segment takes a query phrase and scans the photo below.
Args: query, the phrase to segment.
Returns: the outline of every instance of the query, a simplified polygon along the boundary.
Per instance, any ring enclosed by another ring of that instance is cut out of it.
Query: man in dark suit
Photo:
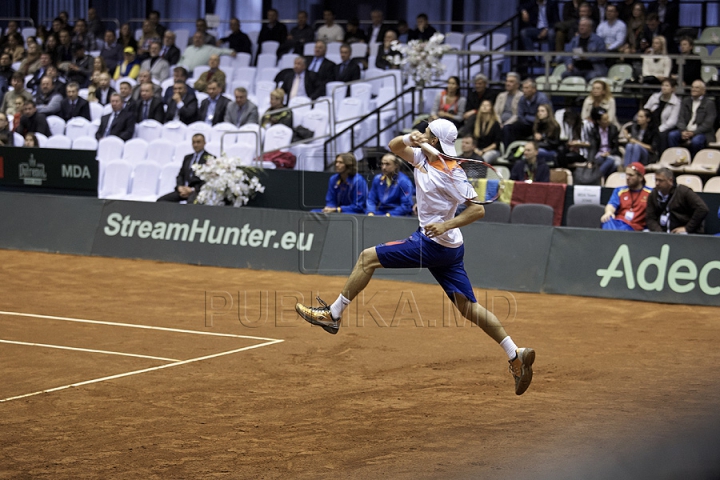
[[[666,27],[667,39],[671,39],[678,29],[680,16],[679,9],[679,5],[678,1],[658,0],[648,4],[647,14],[657,13],[660,24]]]
[[[306,57],[307,70],[316,73],[319,81],[322,85],[322,89],[324,90],[327,83],[335,80],[335,70],[336,64],[325,57],[327,49],[326,42],[319,40],[315,42],[314,53],[314,57]]]
[[[194,93],[188,91],[187,85],[181,81],[176,81],[173,87],[173,95],[168,105],[165,118],[166,123],[172,121],[178,120],[186,124],[189,124],[197,121],[198,113],[198,104],[197,99]]]
[[[174,93],[174,84],[176,82],[180,81],[186,83],[188,76],[188,72],[184,67],[178,66],[173,69],[173,77],[174,83],[171,85],[166,89],[163,95],[163,101],[169,105]],[[187,85],[187,90],[195,96],[195,90],[191,87]]]
[[[138,123],[149,119],[155,120],[163,124],[165,120],[165,114],[164,105],[161,99],[154,95],[153,83],[144,83],[140,85],[140,96],[136,104],[136,109],[137,113],[136,120]]]
[[[100,56],[104,58],[109,72],[114,72],[117,66],[123,62],[123,45],[118,43],[115,31],[112,29],[108,29],[104,35],[105,42],[100,52]]]
[[[357,80],[361,78],[360,67],[351,58],[351,46],[347,44],[343,44],[340,48],[341,63],[335,66],[334,75],[336,81],[346,82],[345,83]]]
[[[306,61],[304,57],[296,57],[294,61],[294,65],[293,69],[287,69],[283,70],[275,77],[275,81],[286,93],[290,99],[299,96],[306,96],[314,100],[325,94],[324,84],[321,85],[315,73],[306,70]]]
[[[368,44],[377,43],[382,43],[385,37],[385,33],[389,30],[394,30],[394,28],[384,22],[384,13],[380,10],[373,10],[371,13],[371,25],[367,29]]]
[[[521,28],[520,32],[522,48],[527,51],[535,51],[534,42],[547,42],[551,51],[555,49],[555,24],[560,21],[558,7],[555,0],[538,0],[522,5],[520,9],[521,17]]]
[[[98,85],[95,91],[95,96],[99,104],[103,106],[107,105],[110,101],[111,95],[117,92],[115,90],[110,84],[110,75],[107,73],[101,73],[98,78]]]
[[[224,121],[227,108],[231,101],[222,95],[222,90],[217,81],[210,81],[207,86],[207,90],[208,98],[204,99],[201,104],[199,110],[199,120],[204,122],[209,125],[215,125]]]
[[[26,101],[23,107],[23,115],[21,116],[19,125],[15,131],[23,136],[29,133],[41,133],[49,137],[51,133],[44,114],[37,112],[36,104],[34,100],[26,100]]]
[[[70,82],[66,88],[66,93],[67,97],[61,101],[61,106],[59,116],[67,122],[72,118],[81,117],[91,121],[89,102],[78,95],[79,89],[79,85],[75,82]]]
[[[136,108],[136,103],[132,96],[132,87],[129,82],[124,81],[119,84],[119,93],[121,97],[123,104],[123,109],[128,110],[135,116]]]
[[[118,137],[125,141],[130,140],[134,134],[135,124],[135,119],[133,114],[129,111],[123,108],[122,99],[118,93],[113,93],[110,98],[110,103],[112,107],[112,112],[102,117],[100,125],[96,133],[97,140],[113,135]]]
[[[286,41],[287,35],[287,27],[278,20],[278,11],[273,8],[267,9],[267,23],[264,23],[259,34],[257,42],[258,44],[258,55],[262,53],[262,43],[269,40],[272,41],[276,41],[281,45]]]
[[[716,117],[716,111],[714,103],[706,94],[706,84],[701,80],[695,80],[692,84],[690,97],[686,97],[682,101],[676,129],[671,131],[668,136],[668,143],[670,147],[676,147],[680,145],[685,145],[689,148],[692,157],[707,145],[707,138],[714,134],[714,124]]]
[[[167,61],[170,66],[176,65],[180,58],[181,54],[180,50],[175,44],[176,34],[168,29],[163,36],[163,46],[160,52],[160,56]]]
[[[32,78],[26,83],[26,88],[34,94],[38,94],[41,79],[47,75],[49,68],[53,66],[52,61],[52,56],[48,53],[42,53],[40,57],[40,66],[37,71],[33,74]]]
[[[197,133],[192,138],[192,144],[194,153],[184,157],[183,164],[177,177],[176,190],[157,199],[158,202],[179,202],[185,200],[189,204],[193,203],[204,182],[196,175],[192,169],[193,165],[197,164],[201,165],[206,163],[207,159],[214,158],[204,150],[206,142],[203,134]]]

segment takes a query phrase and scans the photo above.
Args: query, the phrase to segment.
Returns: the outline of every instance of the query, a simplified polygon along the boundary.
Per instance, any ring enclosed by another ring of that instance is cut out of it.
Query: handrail
[[[224,147],[223,147],[225,135],[232,134],[232,135],[253,134],[256,138],[255,146],[256,144],[255,155],[253,160],[259,156],[260,148],[260,133],[252,130],[234,130],[232,131],[225,131],[221,134],[220,145],[220,154],[222,155],[224,152]]]
[[[33,19],[29,17],[0,17],[0,21],[12,21],[29,22],[31,27],[35,28],[35,24]]]
[[[333,113],[335,109],[334,100],[335,102],[335,90],[342,88],[350,88],[351,85],[361,83],[369,83],[372,81],[379,79],[391,77],[393,78],[394,92],[397,97],[398,88],[397,81],[398,80],[396,75],[388,73],[375,77],[368,79],[361,79],[349,82],[347,82],[342,85],[338,85],[334,87],[331,93],[330,97],[333,104]],[[353,120],[354,118],[348,118],[344,120]],[[333,131],[335,125],[333,121]],[[403,114],[404,112],[404,104],[403,107]],[[359,118],[361,117],[354,117]]]
[[[517,24],[516,20],[520,19],[520,13],[518,13],[511,17],[510,17],[495,27],[485,32],[467,44],[466,47],[470,51],[472,45],[483,40],[489,35],[490,41],[488,47],[488,51],[492,51],[496,48],[502,48],[509,44],[512,44],[516,37],[516,28]],[[499,30],[507,28],[506,24],[509,24],[511,31],[508,41],[500,45],[496,46],[493,45],[493,33]],[[466,66],[467,78],[469,78],[470,69],[475,65],[484,61],[485,55],[484,55],[475,62],[468,62],[468,65]],[[490,64],[490,69],[489,76],[492,76],[492,72],[493,66],[491,61]]]

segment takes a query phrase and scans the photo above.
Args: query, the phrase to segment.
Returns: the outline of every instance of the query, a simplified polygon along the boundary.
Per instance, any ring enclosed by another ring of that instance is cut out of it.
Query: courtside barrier
[[[145,259],[203,265],[288,271],[327,275],[348,275],[361,249],[383,242],[407,238],[417,227],[417,219],[315,214],[297,211],[256,208],[228,208],[99,200],[87,198],[11,193],[0,193],[0,248]],[[478,288],[528,292],[541,292],[683,304],[720,306],[720,237],[623,232],[554,227],[485,223],[481,221],[463,228],[465,240],[465,265],[473,285]],[[427,270],[378,270],[379,278],[435,283]]]

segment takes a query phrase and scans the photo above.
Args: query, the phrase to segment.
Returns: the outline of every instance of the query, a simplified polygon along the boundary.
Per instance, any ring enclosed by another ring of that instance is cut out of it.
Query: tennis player
[[[318,297],[321,307],[310,307],[297,303],[296,310],[303,319],[333,334],[338,332],[343,312],[357,295],[366,287],[377,268],[428,268],[448,296],[464,317],[477,325],[504,349],[509,359],[509,369],[515,380],[515,394],[522,395],[532,382],[532,365],[535,359],[535,351],[529,348],[518,348],[508,335],[495,315],[478,304],[463,264],[464,248],[462,235],[459,228],[484,217],[484,207],[466,200],[476,196],[462,168],[452,162],[446,162],[452,173],[446,173],[441,160],[434,156],[429,157],[420,146],[424,142],[447,154],[456,157],[455,143],[457,135],[457,128],[449,120],[439,119],[430,123],[424,134],[417,132],[394,138],[389,145],[392,152],[415,167],[414,174],[416,185],[418,215],[420,228],[405,240],[390,242],[366,249],[362,252],[338,299],[330,307]],[[460,192],[454,182],[464,179],[468,192]],[[455,213],[461,203],[468,207],[456,217]]]

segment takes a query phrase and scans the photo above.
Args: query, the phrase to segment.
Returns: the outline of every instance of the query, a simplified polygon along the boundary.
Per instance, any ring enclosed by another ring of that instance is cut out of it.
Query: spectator
[[[67,85],[66,92],[67,97],[61,100],[59,116],[66,122],[75,117],[82,117],[89,121],[91,121],[90,109],[88,101],[80,97],[79,96],[79,86],[76,82],[72,82]]]
[[[213,78],[207,85],[208,98],[204,99],[200,105],[199,110],[199,120],[211,126],[215,125],[224,121],[228,105],[231,101],[222,95],[222,89],[218,81]]]
[[[87,87],[90,79],[93,68],[93,57],[85,54],[85,50],[83,46],[79,44],[75,46],[75,54],[72,62],[65,63],[60,66],[66,73],[66,76],[69,81],[78,83],[82,88]]]
[[[0,133],[0,146],[14,146],[13,137],[12,135],[8,135]]]
[[[413,40],[427,41],[436,33],[436,29],[429,24],[428,17],[426,13],[422,13],[417,16],[416,21],[416,28],[409,32],[408,39]]]
[[[148,20],[145,20],[142,25],[142,35],[138,43],[137,55],[140,62],[141,62],[150,57],[149,51],[151,44],[157,42],[161,42],[161,38],[157,31],[155,31],[154,24]]]
[[[618,127],[618,122],[616,116],[616,102],[607,83],[601,80],[595,80],[592,84],[591,91],[584,101],[580,117],[584,120],[590,120],[591,114],[593,108],[601,108],[606,111],[611,123]]]
[[[164,105],[161,99],[155,94],[152,83],[145,82],[139,85],[139,97],[136,110],[137,114],[135,119],[138,123],[148,119],[154,120],[160,123],[164,123],[165,119],[165,114]]]
[[[229,48],[239,53],[243,53],[252,54],[252,43],[248,35],[241,31],[240,26],[240,20],[234,16],[230,21],[230,27],[231,33],[227,36],[219,39],[217,43],[218,48],[223,43],[228,42]]]
[[[71,39],[70,33],[65,30],[61,30],[58,36],[59,40],[59,44],[56,50],[56,61],[53,63],[57,63],[70,62],[73,58],[74,54],[73,45]]]
[[[351,57],[351,46],[347,44],[343,44],[340,48],[341,63],[335,66],[334,73],[334,77],[336,81],[340,81],[345,83],[361,79],[361,73],[359,65]]]
[[[625,171],[627,185],[615,188],[609,201],[605,208],[605,212],[601,218],[602,229],[607,230],[641,231],[645,228],[646,212],[651,189],[645,185],[645,167],[639,163],[633,163],[628,165]]]
[[[376,68],[383,70],[394,69],[399,69],[400,65],[397,63],[402,57],[401,53],[392,48],[392,43],[397,40],[397,33],[392,30],[388,30],[385,34],[382,47],[380,48],[376,57]]]
[[[67,80],[63,75],[62,76],[56,67],[51,65],[47,70],[46,76],[48,76],[52,78],[55,91],[64,97],[66,93],[65,92]]]
[[[666,39],[662,36],[656,36],[652,41],[652,48],[645,52],[647,55],[643,57],[642,70],[642,82],[646,84],[661,84],[664,79],[669,78],[671,71],[672,63],[671,59],[667,56]]]
[[[475,117],[473,135],[478,153],[485,162],[492,164],[501,156],[500,147],[502,140],[501,122],[490,100],[484,99],[480,105],[478,113]]]
[[[42,47],[42,53],[49,53],[52,63],[55,64],[58,60],[58,52],[59,42],[57,36],[53,34],[48,36],[46,41]]]
[[[219,69],[220,59],[219,55],[211,55],[208,62],[210,69],[202,74],[194,84],[195,90],[205,93],[209,82],[213,81],[217,82],[221,89],[224,89],[226,84],[226,75],[223,71]]]
[[[316,33],[316,40],[326,42],[324,43],[335,42],[343,42],[345,33],[342,27],[335,23],[335,17],[334,13],[331,9],[327,8],[323,10],[323,16],[324,24],[319,27]]]
[[[115,89],[110,85],[110,78],[109,74],[100,74],[99,77],[98,87],[95,91],[95,96],[99,104],[104,106],[110,103],[111,95],[116,93]]]
[[[39,144],[36,135],[33,133],[27,133],[24,137],[24,142],[23,147],[35,148],[39,147]]]
[[[389,30],[393,29],[389,24],[384,23],[384,13],[380,10],[376,9],[371,11],[371,24],[367,29],[367,43],[382,43],[385,37],[385,33]]]
[[[34,93],[37,93],[40,85],[40,81],[43,77],[47,75],[49,68],[53,66],[50,54],[46,53],[41,53],[40,58],[40,63],[39,67],[35,72],[32,77],[27,83],[27,88]]]
[[[132,48],[134,52],[137,51],[138,44],[134,37],[134,34],[129,24],[127,23],[123,23],[120,29],[118,43],[122,46],[123,53],[127,47]]]
[[[117,80],[121,78],[128,77],[134,79],[136,79],[140,69],[140,63],[135,54],[135,52],[132,47],[126,47],[124,50],[124,59],[122,63],[116,67],[113,77],[113,79]]]
[[[15,129],[15,131],[24,137],[29,133],[40,133],[48,137],[52,135],[47,123],[45,115],[37,111],[36,105],[33,99],[27,99],[24,104],[22,114],[18,125]]]
[[[357,162],[355,156],[351,153],[343,153],[338,155],[335,160],[335,165],[336,173],[330,177],[325,201],[326,205],[322,210],[312,210],[315,212],[332,213],[364,214],[368,196],[368,188],[366,180],[357,172]]]
[[[608,4],[605,11],[606,20],[599,24],[596,32],[599,37],[603,39],[607,51],[615,53],[625,44],[627,33],[627,27],[625,23],[618,18],[619,14],[616,5]]]
[[[21,33],[19,29],[18,23],[14,20],[10,20],[7,25],[5,30],[5,34],[0,37],[0,49],[4,49],[7,45],[11,36]]]
[[[346,32],[344,36],[344,43],[350,44],[357,43],[367,43],[367,38],[364,32],[360,29],[359,22],[358,18],[351,18],[347,24],[347,28]]]
[[[166,122],[177,121],[178,120],[188,125],[198,120],[198,103],[194,92],[189,92],[188,87],[183,81],[175,81],[173,88],[173,95],[171,99],[168,103],[165,120]]]
[[[632,20],[633,16],[633,10],[636,0],[621,0],[617,3],[619,12],[620,19],[627,24]]]
[[[601,108],[596,107],[592,109],[591,117],[592,123],[588,133],[590,146],[588,152],[588,160],[599,166],[602,175],[606,178],[620,166],[622,162],[622,158],[619,149],[619,132],[617,127],[611,123],[608,112]]]
[[[673,93],[677,84],[674,79],[668,78],[661,83],[661,91],[651,95],[644,107],[652,112],[652,116],[653,124],[658,126],[658,154],[660,154],[667,148],[668,142],[668,135],[676,126],[678,121],[681,104],[679,98]]]
[[[106,32],[106,28],[100,18],[97,14],[97,9],[91,6],[88,10],[87,28],[90,33],[97,39],[104,38]],[[95,48],[91,49],[95,51]]]
[[[679,5],[677,1],[671,2],[667,0],[656,0],[658,1],[651,2],[648,7],[648,14],[656,14],[660,25],[665,28],[664,35],[668,38],[673,38],[675,33],[678,28],[680,15],[679,10]]]
[[[28,46],[28,52],[26,57],[20,64],[18,71],[24,75],[33,75],[40,67],[40,57],[42,52],[41,47],[37,44],[32,44]],[[0,70],[5,71],[3,67],[6,63],[9,67],[12,63],[12,59],[10,55],[4,52],[0,58]],[[9,77],[7,83],[9,86]]]
[[[336,64],[326,58],[326,52],[327,48],[326,43],[322,40],[315,41],[314,56],[306,58],[307,70],[316,74],[323,92],[327,83],[335,80],[335,70]]]
[[[650,46],[652,46],[652,40],[658,36],[662,36],[667,39],[668,38],[673,38],[668,36],[669,29],[664,25],[660,23],[657,13],[649,13],[646,17],[646,23],[643,30],[642,36],[644,41]],[[668,46],[668,53],[670,52],[670,48]]]
[[[133,87],[131,96],[133,100],[137,103],[139,101],[141,94],[141,87],[143,84],[147,84],[151,85],[151,89],[152,95],[158,97],[160,100],[162,97],[162,89],[160,85],[156,85],[152,80],[151,74],[146,70],[141,70],[138,75],[136,87]]]
[[[118,137],[125,141],[130,140],[134,134],[135,124],[135,119],[134,112],[123,108],[123,104],[121,96],[117,93],[113,93],[110,97],[110,103],[112,107],[112,111],[101,118],[101,122],[96,134],[97,141],[112,135]]]
[[[51,77],[46,76],[42,78],[40,85],[40,90],[35,97],[35,103],[38,112],[46,116],[59,114],[62,99],[61,95],[55,91]]]
[[[309,26],[307,22],[308,18],[307,12],[303,10],[298,12],[297,19],[297,25],[291,29],[290,34],[287,36],[285,41],[278,50],[278,57],[286,53],[293,52],[303,56],[304,44],[314,41],[314,32],[311,26]]]
[[[4,51],[0,56],[0,95],[7,90],[7,87],[10,86],[12,75],[16,72],[12,67],[12,60],[10,54]]]
[[[205,45],[216,46],[217,42],[216,38],[207,32],[207,23],[205,19],[200,18],[196,20],[196,30],[195,34],[200,33],[201,35],[202,41]],[[188,41],[187,46],[196,45],[194,35]]]
[[[586,162],[588,155],[589,139],[588,134],[589,128],[583,128],[583,122],[578,113],[571,109],[566,109],[562,121],[562,129],[565,135],[561,134],[561,141],[566,139],[562,137],[567,137],[566,142],[559,145],[557,155],[557,165],[561,168],[567,168],[571,163]]]
[[[472,132],[475,122],[475,117],[481,103],[485,100],[490,100],[491,106],[495,99],[495,95],[487,88],[488,80],[484,74],[480,73],[474,77],[474,89],[468,93],[465,112],[463,115],[463,125],[458,134],[462,136]]]
[[[13,115],[13,119],[12,123],[14,131],[17,131],[19,127],[21,118],[24,111],[24,107],[26,100],[23,96],[19,96],[15,98],[14,104],[14,108],[15,112]]]
[[[466,158],[476,160],[482,160],[482,155],[480,149],[477,148],[474,138],[469,135],[461,137],[460,152],[459,157]]]
[[[13,146],[13,132],[10,130],[9,125],[8,117],[5,113],[0,113],[0,138],[5,139],[2,146]]]
[[[608,0],[597,0],[593,8],[593,16],[597,10],[597,18],[595,18],[595,23],[599,25],[601,23],[607,20],[606,10],[609,5]],[[618,17],[619,19],[619,12]]]
[[[224,121],[240,127],[246,124],[259,124],[259,117],[257,105],[247,99],[248,93],[244,87],[239,87],[234,90],[235,102],[228,105],[225,114]]]
[[[167,61],[170,66],[178,64],[181,54],[180,50],[175,44],[176,34],[168,29],[164,34],[163,39],[163,45],[161,50],[160,55],[163,59]]]
[[[258,54],[262,54],[262,43],[266,41],[277,41],[281,45],[287,40],[287,27],[282,23],[278,21],[278,13],[276,9],[272,8],[267,10],[267,23],[263,24],[258,39]]]
[[[15,102],[16,98],[21,97],[26,100],[31,100],[33,95],[24,88],[24,77],[21,73],[17,72],[12,75],[10,83],[14,90],[5,93],[0,108],[0,112],[5,113],[8,117],[13,116],[16,112]],[[13,124],[17,126],[17,123]]]
[[[194,203],[196,197],[204,183],[195,173],[192,169],[193,165],[202,165],[214,157],[205,150],[205,137],[202,133],[197,133],[192,136],[192,146],[195,152],[184,157],[182,166],[177,177],[175,191],[158,198],[157,202],[178,202],[185,201],[189,204]]]
[[[96,41],[94,35],[90,32],[88,30],[86,21],[83,19],[78,19],[75,24],[74,29],[74,34],[72,38],[72,43],[76,45],[81,45],[85,51],[92,51],[96,50]]]
[[[298,96],[306,96],[314,100],[325,93],[324,88],[317,76],[314,72],[306,71],[306,58],[297,56],[294,60],[294,65],[293,69],[286,69],[279,72],[275,79],[276,82],[287,95],[289,100]]]
[[[684,56],[683,74],[682,79],[678,77],[679,68],[677,64],[673,67],[673,77],[677,79],[679,84],[681,79],[684,86],[692,85],[697,80],[701,80],[701,76],[702,64],[699,56],[695,54],[693,50],[694,46],[694,40],[690,37],[686,36],[681,38],[680,43],[680,54]]]
[[[509,72],[506,76],[505,87],[505,91],[498,95],[494,105],[494,109],[501,122],[501,127],[512,124],[517,121],[518,109],[518,105],[523,93],[519,90],[520,82],[520,76],[514,72]]]
[[[555,24],[555,36],[556,42],[555,47],[555,51],[564,51],[567,39],[572,37],[580,17],[578,10],[582,0],[571,0],[563,4],[561,16],[562,17],[561,21]]]
[[[283,89],[277,88],[270,93],[270,106],[261,119],[261,125],[264,129],[276,124],[283,124],[291,128],[293,127],[292,111],[288,110],[277,111],[285,108],[284,102],[285,92]],[[300,57],[296,60],[303,58]]]
[[[550,180],[550,173],[549,168],[543,159],[538,157],[538,149],[537,144],[533,141],[528,141],[524,147],[523,156],[515,162],[512,169],[510,179],[515,181],[536,182],[548,183]]]
[[[149,48],[149,58],[143,61],[140,68],[140,71],[146,71],[150,73],[151,77],[159,82],[166,80],[169,76],[169,65],[167,61],[160,56],[161,46],[160,42],[156,41],[151,44]]]
[[[399,43],[406,44],[408,43],[410,32],[409,26],[406,20],[402,19],[398,21],[397,28],[397,39]]]
[[[624,162],[625,166],[636,163],[644,165],[657,162],[658,156],[658,132],[652,120],[652,113],[648,110],[643,108],[638,111],[634,122],[623,130],[622,135],[627,141]]]
[[[517,121],[503,126],[503,139],[506,147],[516,140],[524,140],[532,135],[533,126],[539,106],[543,104],[550,104],[550,102],[544,93],[537,91],[537,87],[534,80],[528,78],[523,81],[522,85],[523,93],[518,102],[517,115]]]
[[[413,184],[405,174],[400,171],[401,162],[394,154],[388,153],[381,158],[381,173],[376,175],[373,180],[367,198],[366,211],[369,216],[381,215],[388,216],[408,216],[412,214],[413,200]]]
[[[119,93],[121,97],[122,101],[123,109],[127,110],[132,112],[134,117],[136,112],[136,104],[132,97],[132,87],[130,83],[126,81],[122,81],[119,86]]]
[[[163,95],[163,99],[165,104],[169,104],[170,101],[174,93],[174,84],[179,81],[186,83],[188,78],[188,73],[186,69],[182,66],[178,66],[173,69],[173,77],[174,83],[171,85],[167,88]],[[189,93],[190,92],[194,95],[196,90],[188,85],[187,89]]]
[[[115,72],[116,68],[123,60],[123,51],[124,47],[117,41],[115,32],[111,29],[105,32],[104,38],[105,40],[102,48],[100,52],[100,57],[103,58],[109,72]]]
[[[537,107],[537,111],[532,129],[532,136],[538,147],[538,156],[545,160],[549,164],[555,160],[560,143],[560,126],[555,119],[553,113],[552,105],[548,103],[546,104],[541,104]]]
[[[655,172],[656,184],[648,199],[647,210],[647,227],[650,231],[685,234],[694,233],[704,233],[703,222],[708,212],[708,207],[698,195],[689,188],[683,185],[675,185],[673,172],[666,168],[660,168]]]
[[[196,32],[192,38],[192,45],[187,47],[179,61],[180,64],[185,66],[191,71],[201,65],[208,65],[211,56],[216,55],[228,55],[234,58],[237,54],[234,50],[221,48],[203,42],[203,36],[202,32]]]
[[[60,31],[68,29],[67,28],[67,27],[61,18],[57,17],[52,21],[52,32],[55,36],[59,35]]]
[[[695,80],[691,88],[691,96],[683,99],[681,105],[676,129],[669,132],[668,143],[671,148],[681,145],[687,146],[694,157],[697,152],[706,147],[708,137],[714,134],[713,128],[716,117],[716,110],[713,101],[705,95],[706,91],[705,83],[701,80]]]
[[[160,23],[160,13],[156,10],[152,10],[147,16],[147,18],[151,23],[160,38],[163,38],[167,30],[167,28]]]
[[[630,53],[643,52],[644,48],[642,47],[641,42],[645,25],[645,12],[644,5],[639,2],[632,5],[632,17],[626,22],[627,26],[627,40],[624,46],[620,48],[620,51],[624,53]],[[648,44],[645,48],[649,46]]]
[[[520,33],[522,49],[530,52],[536,50],[534,44],[536,42],[540,43],[547,42],[551,51],[555,48],[555,30],[554,26],[559,22],[558,6],[555,0],[536,0],[524,4],[520,7],[521,21]]]
[[[565,58],[566,71],[562,73],[562,78],[574,76],[579,76],[584,78],[588,81],[596,77],[606,76],[607,68],[602,57],[587,58],[577,55],[574,56],[570,56]],[[595,53],[601,53],[606,51],[604,40],[592,32],[593,26],[592,20],[588,18],[581,18],[578,27],[578,35],[574,37],[565,49],[567,52],[580,53],[578,52]]]
[[[58,15],[63,24],[63,28],[69,32],[73,30],[73,26],[69,23],[69,15],[67,11],[61,11]]]
[[[9,35],[6,47],[5,46],[4,52],[9,53],[12,58],[12,63],[19,62],[24,58],[25,54],[25,50],[23,45],[24,41],[19,33],[14,33]]]
[[[460,79],[456,76],[451,76],[448,80],[446,89],[440,92],[435,98],[428,121],[432,121],[439,118],[443,118],[451,121],[456,127],[461,125],[466,106],[466,98],[460,95]]]

